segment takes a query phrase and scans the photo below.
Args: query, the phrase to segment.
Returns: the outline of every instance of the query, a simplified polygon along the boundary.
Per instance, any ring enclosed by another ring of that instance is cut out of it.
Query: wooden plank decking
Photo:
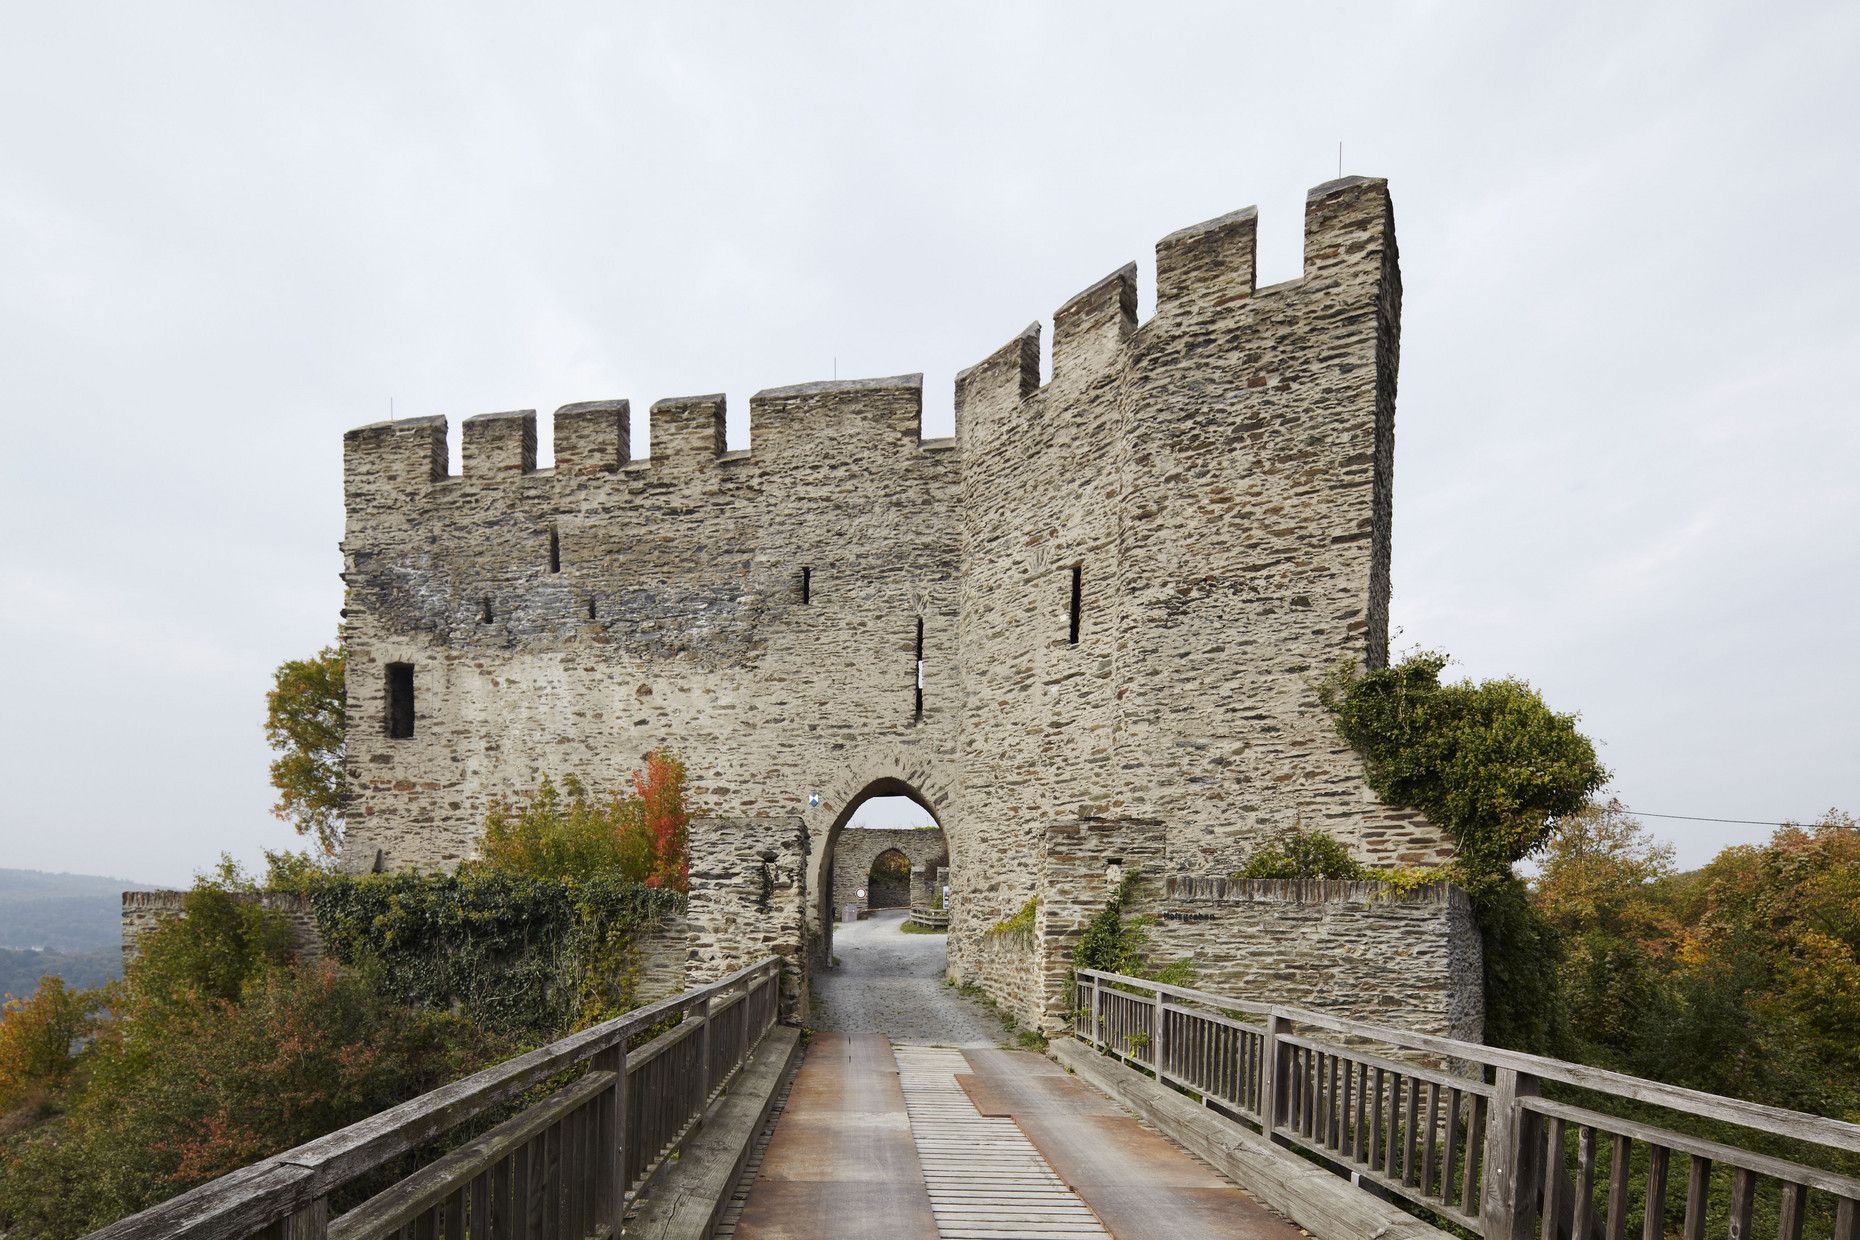
[[[963,1051],[902,1046],[896,1050],[902,1084],[932,1206],[943,1240],[1107,1240],[1110,1235],[1082,1200],[1060,1179],[1011,1117],[984,1117],[959,1086],[957,1076],[971,1070]]]
[[[890,1045],[877,1035],[816,1034],[733,1228],[735,1240],[1182,1240],[1299,1240],[1299,1231],[1042,1057],[1025,1053]]]

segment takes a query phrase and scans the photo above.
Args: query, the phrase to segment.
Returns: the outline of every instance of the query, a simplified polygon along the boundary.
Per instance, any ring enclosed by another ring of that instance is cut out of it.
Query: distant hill
[[[37,948],[66,953],[89,953],[105,947],[120,948],[121,894],[125,891],[151,889],[151,885],[124,879],[0,868],[0,948],[28,949]]]
[[[9,949],[0,948],[0,994],[21,998],[29,996],[37,989],[41,977],[47,974],[57,974],[69,989],[100,985],[122,977],[122,955],[120,946],[105,946],[86,953],[66,953]]]

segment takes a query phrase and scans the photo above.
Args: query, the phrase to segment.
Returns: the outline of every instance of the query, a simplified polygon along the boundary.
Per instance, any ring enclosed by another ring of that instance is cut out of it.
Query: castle
[[[1382,984],[1351,975],[1338,992],[1381,988],[1420,1024],[1475,1037],[1476,942],[1458,892],[1379,903],[1320,883],[1274,893],[1221,882],[1259,844],[1296,827],[1323,828],[1369,865],[1434,864],[1452,855],[1449,841],[1420,815],[1380,804],[1317,698],[1316,681],[1342,659],[1373,667],[1386,660],[1400,277],[1387,182],[1353,176],[1315,187],[1306,199],[1303,276],[1266,288],[1255,285],[1255,211],[1245,209],[1159,241],[1154,317],[1139,324],[1134,263],[1095,283],[1054,312],[1051,379],[1041,384],[1039,324],[957,377],[955,436],[921,437],[921,376],[799,384],[752,397],[749,450],[726,452],[722,396],[660,400],[651,407],[649,455],[635,453],[624,399],[566,406],[555,413],[554,469],[538,470],[534,411],[478,415],[463,422],[462,477],[448,477],[444,418],[375,423],[345,435],[349,811],[346,869],[445,869],[470,856],[488,808],[568,773],[610,787],[666,743],[690,763],[694,803],[751,858],[758,829],[778,834],[800,940],[822,955],[831,930],[827,880],[840,831],[865,798],[904,794],[934,815],[950,845],[950,967],[1032,1022],[1055,1010],[1071,936],[1131,865],[1158,879],[1158,947],[1241,972],[1321,933],[1398,962]],[[988,933],[1037,897],[1035,924],[1025,936]],[[706,827],[693,830],[694,876],[705,870]]]

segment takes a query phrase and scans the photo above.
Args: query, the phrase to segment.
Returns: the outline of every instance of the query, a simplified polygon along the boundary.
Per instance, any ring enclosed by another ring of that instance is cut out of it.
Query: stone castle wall
[[[167,921],[184,915],[187,892],[171,890],[123,892],[120,918],[124,966],[131,964],[140,955],[140,940],[148,933]],[[300,959],[307,961],[319,959],[325,953],[314,913],[307,898],[295,893],[266,892],[262,893],[236,893],[233,898],[246,902],[255,902],[284,915],[291,929],[293,950]]]
[[[1157,245],[1156,314],[1139,324],[1134,264],[1089,287],[1053,315],[1052,375],[1042,384],[1038,324],[957,378],[955,438],[921,437],[921,376],[771,388],[750,400],[750,448],[725,451],[721,396],[661,401],[652,406],[650,456],[635,458],[624,400],[567,406],[555,414],[555,467],[538,470],[532,411],[466,419],[460,477],[447,476],[444,419],[373,424],[345,436],[351,810],[345,867],[444,869],[471,855],[486,809],[568,773],[610,788],[662,743],[688,759],[697,808],[718,823],[797,816],[811,845],[801,900],[815,951],[830,950],[829,869],[846,823],[866,796],[911,795],[943,826],[950,850],[950,972],[1036,1017],[1053,1015],[1086,887],[1104,887],[1106,833],[1140,836],[1153,876],[1229,873],[1260,843],[1298,827],[1326,829],[1370,865],[1429,864],[1452,855],[1448,840],[1421,816],[1380,805],[1317,699],[1318,680],[1337,663],[1378,666],[1386,657],[1400,277],[1387,183],[1353,176],[1315,188],[1306,201],[1304,275],[1257,288],[1251,209],[1172,234]],[[1079,888],[1043,901],[1024,969],[983,936],[1052,883]],[[392,686],[411,676],[412,735],[397,735]]]

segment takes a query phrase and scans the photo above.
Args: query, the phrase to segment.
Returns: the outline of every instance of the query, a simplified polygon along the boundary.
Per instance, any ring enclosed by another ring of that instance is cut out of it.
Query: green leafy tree
[[[1369,759],[1368,782],[1386,802],[1420,809],[1456,842],[1456,873],[1478,909],[1486,961],[1486,1036],[1489,1043],[1540,1052],[1564,1050],[1557,970],[1561,942],[1556,931],[1533,906],[1512,865],[1543,845],[1561,819],[1579,810],[1608,780],[1591,742],[1576,729],[1576,715],[1553,712],[1527,683],[1516,679],[1442,684],[1439,676],[1449,660],[1441,653],[1420,651],[1387,668],[1362,671],[1345,664],[1320,688],[1320,698],[1335,716],[1340,734]]]
[[[280,795],[272,813],[292,824],[299,834],[313,837],[324,854],[333,856],[341,845],[347,790],[344,751],[346,722],[345,655],[340,648],[326,647],[310,659],[285,661],[275,672],[273,689],[267,693],[266,738],[281,755],[270,766],[271,782]]]

